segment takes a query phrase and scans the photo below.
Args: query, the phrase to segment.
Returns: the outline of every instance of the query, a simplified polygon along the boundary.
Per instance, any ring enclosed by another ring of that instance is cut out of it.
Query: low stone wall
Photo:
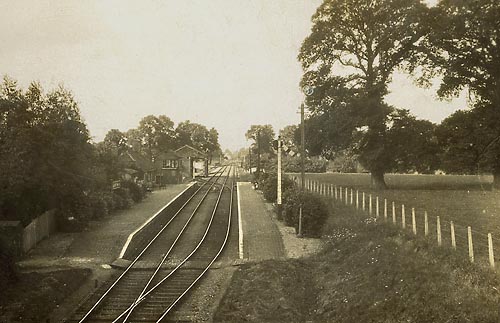
[[[199,185],[195,183],[182,192],[150,219],[140,228],[130,235],[125,246],[120,255],[120,258],[129,260],[133,260],[149,242],[161,229],[176,213],[187,200],[191,197],[194,192],[198,189]]]

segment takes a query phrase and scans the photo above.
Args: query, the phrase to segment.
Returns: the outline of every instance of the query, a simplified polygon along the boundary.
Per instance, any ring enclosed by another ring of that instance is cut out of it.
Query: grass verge
[[[51,312],[82,284],[91,273],[91,269],[69,269],[47,272],[37,272],[23,273],[19,274],[19,280],[10,286],[0,294],[0,322],[19,322],[34,323],[45,322]]]
[[[325,249],[317,255],[303,259],[265,262],[245,265],[238,270],[214,317],[215,322],[420,322],[498,322],[498,306],[500,283],[498,276],[489,269],[470,264],[467,259],[446,249],[433,247],[432,243],[423,239],[414,239],[411,235],[397,229],[393,226],[353,214],[352,209],[336,206],[328,221],[323,237],[327,242]]]

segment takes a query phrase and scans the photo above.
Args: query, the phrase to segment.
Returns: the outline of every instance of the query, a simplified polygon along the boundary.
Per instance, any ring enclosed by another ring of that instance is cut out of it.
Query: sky
[[[137,126],[141,118],[147,115],[167,115],[176,123],[187,120],[218,129],[221,147],[233,150],[250,145],[244,135],[252,124],[272,124],[276,132],[288,124],[298,124],[300,117],[297,111],[304,98],[299,87],[302,71],[296,57],[303,39],[310,33],[311,17],[322,0],[145,0],[141,1],[77,0],[0,0],[0,75],[7,75],[17,80],[24,89],[32,81],[39,81],[47,91],[61,84],[73,92],[94,141],[101,141],[109,129],[127,130]],[[391,92],[386,99],[389,104],[409,109],[419,117],[439,122],[455,110],[467,106],[464,97],[448,102],[436,101],[435,89],[424,90],[416,87],[406,75],[396,74],[390,87]]]

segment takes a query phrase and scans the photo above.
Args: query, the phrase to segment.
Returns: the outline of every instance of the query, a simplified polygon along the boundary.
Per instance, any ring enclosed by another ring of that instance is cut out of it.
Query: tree
[[[120,131],[117,129],[112,129],[108,131],[108,132],[105,136],[103,143],[105,148],[113,152],[114,154],[119,155],[124,152],[125,152],[129,149],[128,144],[128,140],[125,134]]]
[[[494,173],[495,188],[500,188],[500,165],[497,158],[491,158],[499,148],[500,143],[495,139],[498,135],[498,123],[492,121],[500,119],[500,23],[500,2],[493,0],[443,0],[433,9],[434,15],[432,24],[433,31],[423,44],[426,50],[422,61],[426,67],[421,79],[422,83],[438,74],[442,79],[438,92],[439,97],[446,98],[456,96],[464,89],[468,89],[473,102],[471,107],[482,110],[477,112],[458,112],[445,122],[440,130],[453,137],[444,141],[446,148],[446,159],[452,158],[451,153],[455,154],[454,158],[460,161],[457,170],[447,162],[446,167],[455,171],[462,170],[471,171],[479,165],[481,169],[488,169]],[[481,129],[477,128],[477,124],[482,124]],[[452,129],[456,126],[465,128]],[[459,134],[466,137],[458,138]],[[483,148],[488,151],[482,152]]]
[[[141,151],[150,157],[162,151],[166,151],[175,147],[176,138],[174,128],[174,123],[171,119],[164,115],[157,116],[149,115],[141,119],[137,130],[134,134],[141,143]]]
[[[196,123],[192,123],[188,120],[178,124],[175,131],[176,132],[177,142],[178,147],[185,145],[189,145],[207,154],[210,160],[213,153],[219,149],[218,137],[218,133],[214,127],[209,130],[203,125]]]
[[[284,128],[280,130],[280,134],[281,138],[285,143],[294,145],[296,147],[300,147],[300,127],[297,125],[289,125],[284,127]]]
[[[305,72],[302,83],[314,86],[318,91],[307,98],[307,105],[322,115],[331,108],[331,116],[344,115],[345,127],[343,124],[345,142],[338,141],[332,147],[336,149],[345,149],[352,141],[352,129],[363,127],[367,130],[361,132],[361,136],[357,136],[360,160],[365,167],[371,171],[374,184],[379,188],[385,188],[384,173],[389,170],[384,162],[384,155],[389,153],[383,146],[387,130],[387,116],[392,112],[383,102],[393,71],[398,68],[405,68],[411,71],[415,66],[409,63],[418,52],[418,44],[427,33],[426,24],[422,23],[426,17],[427,7],[419,0],[397,0],[377,1],[355,0],[350,1],[338,0],[325,0],[312,18],[313,26],[311,34],[304,40],[298,57]],[[334,76],[335,69],[341,70],[345,76]]]
[[[470,174],[475,174],[486,171],[491,171],[494,175],[494,187],[499,189],[500,179],[498,175],[500,172],[500,119],[496,118],[497,108],[490,105],[477,106],[472,110],[459,110],[444,120],[438,128],[437,133],[438,140],[443,149],[440,157],[442,161],[442,169],[448,172],[461,174],[465,173]]]
[[[273,152],[273,145],[272,145],[275,135],[274,131],[271,125],[252,125],[245,135],[248,140],[253,140],[254,142],[251,147],[252,151],[252,154],[257,156],[257,174],[260,174],[261,170],[261,158],[263,153],[272,154]]]
[[[91,187],[93,179],[90,175],[92,162],[92,148],[88,131],[80,116],[78,106],[70,92],[61,86],[45,94],[38,83],[32,83],[25,92],[19,89],[16,82],[5,77],[0,93],[0,173],[0,214],[8,218],[21,220],[25,225],[35,216],[50,208],[68,206],[67,210],[76,213],[81,212],[75,202]]]

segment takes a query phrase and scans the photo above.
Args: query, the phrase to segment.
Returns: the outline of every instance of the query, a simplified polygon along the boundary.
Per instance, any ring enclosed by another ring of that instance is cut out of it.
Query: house
[[[174,152],[181,157],[183,161],[183,165],[181,168],[183,179],[193,179],[196,175],[200,173],[207,177],[208,171],[208,160],[206,154],[195,148],[188,145],[184,145]]]
[[[119,155],[119,161],[123,168],[121,175],[122,179],[127,180],[142,181],[146,183],[150,183],[154,181],[154,175],[153,175],[155,168],[153,163],[148,157],[144,156],[137,152],[131,151],[127,151]]]
[[[153,157],[153,163],[154,169],[153,174],[154,184],[160,186],[164,186],[167,184],[174,184],[183,182],[183,177],[181,171],[183,166],[183,162],[182,157],[173,151],[169,151],[165,152],[162,152]]]

